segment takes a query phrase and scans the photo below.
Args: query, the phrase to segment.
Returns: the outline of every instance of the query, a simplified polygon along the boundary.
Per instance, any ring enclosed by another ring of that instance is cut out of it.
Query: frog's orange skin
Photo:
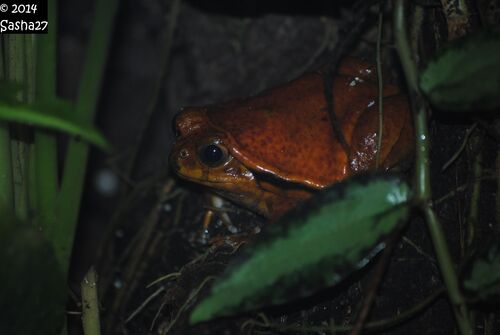
[[[205,107],[189,107],[179,113],[175,120],[178,138],[171,152],[170,161],[174,170],[183,178],[208,186],[223,196],[272,219],[276,218],[299,202],[311,196],[313,190],[323,188],[357,173],[375,168],[379,116],[377,78],[374,67],[358,59],[348,58],[341,65],[333,86],[334,110],[351,153],[349,158],[334,134],[326,107],[322,73],[310,73],[282,86],[268,90],[257,96]],[[386,85],[383,90],[383,136],[380,157],[380,169],[392,168],[410,155],[413,147],[413,131],[407,98],[393,85]],[[199,155],[200,149],[213,142],[227,150],[227,158],[220,166],[210,167],[201,162]]]

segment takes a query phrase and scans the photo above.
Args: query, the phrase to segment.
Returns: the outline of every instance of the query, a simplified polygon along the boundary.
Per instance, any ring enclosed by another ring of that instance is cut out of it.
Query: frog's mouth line
[[[251,170],[249,170],[252,174],[254,176],[253,181],[255,183],[255,187],[264,192],[278,196],[293,199],[298,197],[293,195],[293,192],[306,192],[310,194],[314,193],[315,189],[303,184],[278,178],[269,173]],[[219,190],[224,193],[225,196],[239,194],[239,192],[224,190],[221,185],[235,186],[235,181],[211,180],[207,180],[209,175],[204,173],[204,178],[197,178],[184,174],[180,171],[176,169],[176,173],[182,178],[193,183],[199,184]],[[240,192],[248,197],[252,193],[244,192]]]
[[[176,173],[182,178],[191,182],[208,186],[215,184],[219,184],[217,185],[224,184],[235,184],[227,181],[205,181],[201,179],[188,176],[179,172]]]
[[[269,192],[282,196],[290,197],[291,196],[286,194],[293,191],[313,193],[316,190],[304,184],[286,180],[281,179],[267,173],[252,171],[255,177],[256,181],[262,189],[264,189]],[[280,190],[280,192],[273,191],[273,188]],[[266,184],[273,187],[272,188],[266,187]]]

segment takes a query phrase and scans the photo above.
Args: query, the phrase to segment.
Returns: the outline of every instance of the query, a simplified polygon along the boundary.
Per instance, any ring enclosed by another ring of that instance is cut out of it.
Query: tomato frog
[[[177,138],[170,155],[170,162],[173,169],[180,177],[209,187],[218,194],[259,214],[274,220],[298,203],[310,197],[315,191],[342,180],[354,174],[376,169],[376,157],[379,150],[379,169],[386,170],[394,168],[411,156],[413,145],[413,129],[407,98],[395,84],[385,84],[383,88],[383,125],[381,148],[378,149],[379,110],[377,76],[374,66],[357,58],[346,58],[341,63],[333,84],[333,108],[339,127],[345,140],[344,146],[334,133],[324,94],[324,75],[320,72],[308,73],[290,82],[252,97],[207,106],[184,108],[175,118]]]

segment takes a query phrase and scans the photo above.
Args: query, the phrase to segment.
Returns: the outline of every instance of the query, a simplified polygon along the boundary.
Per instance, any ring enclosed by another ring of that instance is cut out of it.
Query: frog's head
[[[226,179],[226,175],[218,173],[222,169],[231,162],[233,158],[230,154],[227,147],[224,134],[211,125],[209,119],[207,118],[205,109],[201,108],[187,108],[177,115],[174,121],[176,130],[177,139],[171,152],[170,158],[170,162],[175,172],[182,177],[191,180],[204,184],[223,183]]]
[[[265,216],[269,216],[269,208],[259,184],[254,175],[245,165],[233,156],[233,147],[230,136],[211,123],[206,113],[206,108],[189,107],[184,109],[176,116],[174,123],[176,130],[177,138],[171,152],[169,161],[175,173],[184,179],[210,187],[218,193]]]

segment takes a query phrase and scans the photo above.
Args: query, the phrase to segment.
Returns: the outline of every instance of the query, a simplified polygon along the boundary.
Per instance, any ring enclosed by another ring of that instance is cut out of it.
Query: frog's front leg
[[[203,220],[203,227],[204,231],[208,231],[208,229],[214,220],[214,216],[217,216],[231,233],[235,233],[237,229],[233,224],[228,214],[225,206],[226,200],[216,195],[212,194],[207,194],[207,200],[209,204],[209,207],[205,213]]]
[[[228,244],[236,248],[240,246],[242,243],[246,243],[250,236],[246,234],[238,235],[239,230],[232,222],[227,212],[227,200],[216,195],[212,194],[207,194],[208,203],[210,204],[205,213],[203,221],[203,231],[205,235],[208,235],[208,230],[214,218],[220,219],[229,232],[234,235],[222,236],[215,236],[210,239],[209,244],[216,247]]]

